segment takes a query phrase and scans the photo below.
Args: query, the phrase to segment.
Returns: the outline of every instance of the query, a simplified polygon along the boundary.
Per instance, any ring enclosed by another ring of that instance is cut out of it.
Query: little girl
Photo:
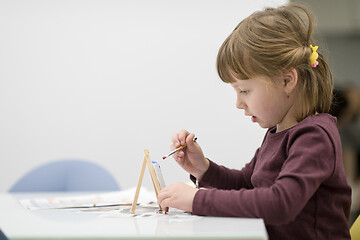
[[[252,160],[241,170],[228,169],[213,162],[205,157],[199,145],[193,141],[194,135],[183,129],[172,136],[172,150],[186,143],[187,147],[173,155],[175,160],[191,175],[191,179],[204,189],[194,188],[183,183],[175,183],[164,188],[158,195],[158,201],[162,208],[174,207],[200,215],[231,217],[262,218],[265,223],[270,239],[349,239],[348,220],[351,202],[351,189],[347,183],[343,168],[341,144],[336,124],[336,119],[327,113],[331,105],[333,80],[328,66],[322,54],[318,53],[311,36],[313,23],[308,11],[299,5],[289,5],[276,8],[269,8],[251,15],[242,21],[222,44],[217,57],[217,70],[222,81],[229,84],[235,89],[237,96],[236,106],[263,128],[268,128],[261,146],[257,150]]]

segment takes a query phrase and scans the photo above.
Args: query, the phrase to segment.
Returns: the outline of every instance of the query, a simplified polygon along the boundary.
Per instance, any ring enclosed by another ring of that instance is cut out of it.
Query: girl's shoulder
[[[338,129],[336,124],[337,122],[337,118],[327,113],[320,113],[322,114],[311,115],[307,117],[295,126],[294,130],[297,130],[313,128],[320,128],[326,132],[331,133],[338,133]]]
[[[324,129],[336,129],[337,131],[337,124],[336,126],[337,121],[336,117],[333,116],[327,113],[319,113],[321,114],[311,115],[307,117],[297,124],[294,128],[294,130],[298,129],[312,127],[310,126],[316,127],[320,127]]]
[[[291,149],[301,150],[302,152],[306,147],[309,152],[309,148],[316,149],[317,152],[323,154],[324,150],[334,149],[335,151],[330,153],[336,155],[341,152],[341,141],[339,133],[337,127],[336,122],[336,118],[329,114],[322,113],[318,114],[309,116],[300,122],[296,125],[288,129],[278,133],[274,133],[270,130],[268,131],[264,140],[265,144],[263,145],[281,146],[288,151]]]
[[[272,138],[282,138],[296,135],[297,136],[307,133],[314,132],[322,132],[326,135],[338,135],[338,131],[336,123],[337,122],[336,118],[329,114],[325,113],[319,113],[321,114],[312,115],[308,116],[296,125],[288,129],[278,133],[275,133],[276,128],[270,128],[266,135]]]

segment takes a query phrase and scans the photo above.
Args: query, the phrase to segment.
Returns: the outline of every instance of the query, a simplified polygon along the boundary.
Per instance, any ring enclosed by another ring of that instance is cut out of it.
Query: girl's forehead
[[[242,89],[249,88],[267,88],[265,89],[281,86],[281,84],[277,82],[273,82],[267,78],[265,77],[254,77],[254,78],[242,80],[235,79],[235,81],[231,83],[230,83],[233,88],[238,88]]]
[[[234,82],[230,83],[233,87],[245,87],[250,85],[253,80],[252,79],[240,80],[236,79]]]
[[[249,79],[238,79],[234,78],[235,81],[231,83],[233,87],[234,86],[248,86],[254,84],[265,84],[269,83],[269,79],[265,78],[267,77],[259,76],[254,77]]]

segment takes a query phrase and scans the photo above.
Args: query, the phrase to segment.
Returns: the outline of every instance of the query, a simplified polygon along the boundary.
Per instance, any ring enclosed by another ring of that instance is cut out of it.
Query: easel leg
[[[139,194],[140,193],[140,189],[142,184],[143,176],[144,176],[145,168],[147,164],[147,162],[145,156],[142,164],[142,165],[140,174],[137,186],[136,191],[132,205],[131,212],[134,213],[136,208],[137,203]]]

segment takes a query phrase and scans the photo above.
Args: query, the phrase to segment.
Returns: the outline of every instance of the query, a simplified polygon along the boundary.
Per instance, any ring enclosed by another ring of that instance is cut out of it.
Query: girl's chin
[[[263,122],[259,121],[259,119],[253,119],[255,120],[252,119],[253,122],[258,124],[261,128],[267,129],[272,127],[274,126],[270,126],[270,125]]]
[[[251,119],[252,122],[254,123],[258,123],[258,124],[261,128],[265,128],[266,129],[274,126],[268,126],[270,125],[263,122],[261,122],[256,116],[252,116]]]

